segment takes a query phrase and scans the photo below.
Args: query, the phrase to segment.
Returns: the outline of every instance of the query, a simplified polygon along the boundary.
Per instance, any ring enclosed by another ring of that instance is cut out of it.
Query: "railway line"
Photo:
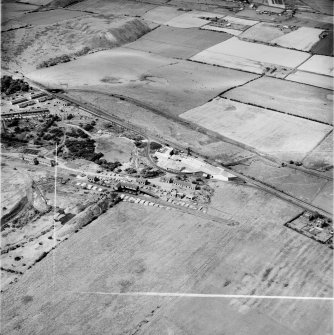
[[[188,149],[176,143],[165,139],[161,137],[135,126],[129,122],[128,122],[106,112],[89,103],[85,103],[59,92],[52,92],[53,95],[59,99],[66,101],[78,106],[78,107],[95,116],[110,122],[113,122],[142,136],[148,141],[147,150],[146,154],[151,163],[162,171],[172,173],[174,172],[157,166],[150,156],[149,151],[150,138],[158,141],[182,151],[186,151]],[[332,214],[322,209],[307,202],[277,189],[260,181],[236,171],[232,168],[219,163],[214,160],[204,156],[196,151],[192,150],[195,155],[204,159],[214,166],[223,166],[226,171],[235,175],[245,182],[279,198],[295,205],[308,211],[317,212],[322,215],[328,217],[332,217]],[[329,180],[333,180],[330,176],[315,174],[317,176]],[[36,83],[32,84],[37,85],[46,91],[46,88]],[[128,102],[136,103],[129,98]],[[120,96],[122,100],[126,97]]]

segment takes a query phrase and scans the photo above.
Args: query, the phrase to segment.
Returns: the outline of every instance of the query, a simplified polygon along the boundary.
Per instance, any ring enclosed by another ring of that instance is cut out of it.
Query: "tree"
[[[67,120],[70,120],[74,118],[73,114],[70,113],[67,117]]]

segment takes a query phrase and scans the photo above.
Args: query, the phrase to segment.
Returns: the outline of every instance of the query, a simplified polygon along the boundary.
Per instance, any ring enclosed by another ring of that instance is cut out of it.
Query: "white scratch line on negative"
[[[179,293],[157,292],[110,292],[88,291],[67,291],[68,293],[81,294],[93,294],[100,295],[123,296],[150,296],[173,297],[200,298],[225,298],[248,299],[274,299],[297,300],[305,300],[334,301],[334,297],[318,297],[296,296],[281,296],[259,295],[252,295],[230,294],[211,294],[189,293]]]

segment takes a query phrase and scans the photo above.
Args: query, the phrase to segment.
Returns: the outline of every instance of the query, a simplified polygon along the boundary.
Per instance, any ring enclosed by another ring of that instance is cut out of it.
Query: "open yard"
[[[156,334],[184,333],[185,328],[195,334],[216,334],[217,328],[224,329],[226,335],[241,334],[240,329],[249,335],[287,334],[314,335],[330,334],[332,329],[332,303],[328,301],[309,301],[270,299],[201,298],[149,296],[114,296],[107,293],[152,292],[301,296],[326,297],[332,296],[332,253],[330,249],[283,226],[284,222],[295,216],[299,210],[255,189],[219,183],[212,205],[219,209],[228,208],[239,224],[230,226],[195,217],[188,214],[127,203],[118,205],[63,243],[51,254],[22,276],[21,280],[3,294],[3,330],[8,334],[32,333],[36,334],[55,333],[86,334],[131,334],[135,333]]]
[[[301,159],[321,141],[327,133],[331,131],[332,127],[296,117],[275,112],[265,109],[244,104],[221,98],[216,98],[210,102],[180,115],[180,117],[246,145],[254,148],[259,151],[285,160],[292,159]]]
[[[71,62],[36,71],[26,75],[31,79],[46,85],[51,85],[61,87],[61,84],[68,84],[68,88],[82,88],[96,90],[109,93],[117,93],[137,100],[171,115],[177,115],[206,102],[220,93],[235,86],[243,84],[257,76],[229,69],[217,68],[207,65],[186,61],[167,58],[140,51],[123,48],[118,48],[88,55]]]
[[[222,33],[210,32],[193,28],[184,29],[165,26],[161,26],[137,40],[127,45],[126,47],[133,49],[149,52],[167,57],[180,58],[186,59],[207,48],[230,38],[230,35]]]
[[[272,109],[289,114],[303,117],[331,124],[333,123],[333,92],[329,90],[281,80],[274,78],[264,77],[251,82],[241,87],[236,88],[223,95],[224,97],[239,101],[244,103],[248,103],[263,107]]]

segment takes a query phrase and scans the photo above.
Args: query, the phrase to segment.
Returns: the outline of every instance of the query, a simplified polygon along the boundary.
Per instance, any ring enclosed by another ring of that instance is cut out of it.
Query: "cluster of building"
[[[27,154],[23,154],[21,157],[22,159],[30,164],[36,165],[40,164],[48,166],[54,167],[56,164],[55,160],[49,159],[48,159],[34,155]]]
[[[84,189],[100,192],[102,192],[106,190],[102,188],[92,184],[89,184],[85,182],[79,183],[81,182],[77,182],[76,185],[76,186],[80,187]]]
[[[1,120],[10,120],[20,118],[27,118],[44,117],[50,115],[50,110],[46,108],[34,108],[36,109],[32,109],[20,112],[9,113],[5,113],[1,114]]]
[[[183,181],[169,177],[164,176],[160,178],[161,181],[167,183],[171,183],[182,188],[190,190],[196,190],[197,187],[198,189],[197,185],[192,183]]]

